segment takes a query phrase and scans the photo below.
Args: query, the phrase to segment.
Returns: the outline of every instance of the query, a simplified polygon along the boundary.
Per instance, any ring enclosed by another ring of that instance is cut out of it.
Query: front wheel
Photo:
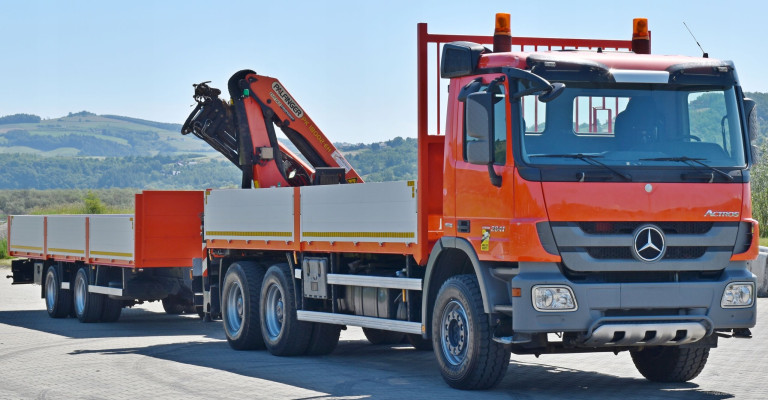
[[[703,369],[707,361],[710,349],[708,348],[683,348],[671,346],[662,346],[630,351],[633,362],[640,373],[647,379],[651,381],[662,382],[685,382],[695,378]]]
[[[52,265],[47,269],[45,284],[45,298],[47,311],[50,317],[55,318],[63,318],[69,316],[72,306],[71,291],[69,290],[61,289],[61,278],[56,266]]]
[[[493,340],[489,324],[488,315],[484,313],[481,292],[475,275],[459,275],[449,279],[442,285],[435,302],[432,324],[433,347],[444,379],[450,386],[460,389],[487,389],[496,385],[504,375],[509,365],[510,351]]]
[[[287,264],[278,264],[269,268],[265,275],[261,290],[261,329],[265,344],[270,353],[280,356],[290,356],[302,354],[307,350],[312,332],[313,327],[311,323],[299,321],[297,317],[293,277]]]

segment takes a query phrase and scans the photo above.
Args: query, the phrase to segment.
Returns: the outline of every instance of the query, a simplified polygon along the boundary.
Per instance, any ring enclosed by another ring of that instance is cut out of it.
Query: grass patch
[[[768,238],[760,238],[759,241],[759,245],[762,246],[768,247]]]
[[[3,259],[7,259],[9,258],[8,247],[7,239],[3,238],[4,239],[0,239],[0,260]]]

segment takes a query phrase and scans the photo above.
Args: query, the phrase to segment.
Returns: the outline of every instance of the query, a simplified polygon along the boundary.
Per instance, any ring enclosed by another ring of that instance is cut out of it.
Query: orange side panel
[[[166,267],[191,267],[193,258],[200,257],[202,252],[201,225],[201,218],[203,211],[204,198],[203,191],[145,191],[136,195],[135,259],[137,268]]]
[[[431,135],[424,135],[419,140],[418,158],[419,156],[418,173],[419,182],[418,191],[418,235],[419,241],[414,256],[416,263],[420,265],[425,265],[428,259],[430,251],[436,242],[442,235],[441,223],[440,219],[443,215],[443,159],[445,143],[445,136]]]

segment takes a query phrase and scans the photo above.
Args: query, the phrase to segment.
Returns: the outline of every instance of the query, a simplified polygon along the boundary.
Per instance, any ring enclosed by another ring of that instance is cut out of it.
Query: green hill
[[[149,156],[193,153],[208,154],[216,153],[208,145],[194,138],[180,135],[180,124],[162,123],[114,115],[98,115],[83,111],[59,118],[43,120],[34,115],[22,114],[0,117],[0,153],[25,153],[46,156],[96,156],[109,157],[132,156]]]

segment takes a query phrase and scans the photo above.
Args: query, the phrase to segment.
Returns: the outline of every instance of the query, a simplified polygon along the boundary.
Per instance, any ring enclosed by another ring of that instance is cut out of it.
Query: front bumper
[[[701,339],[701,328],[706,336],[716,330],[754,327],[756,320],[756,301],[748,308],[722,308],[720,303],[726,286],[732,282],[755,282],[755,276],[746,269],[746,262],[730,262],[728,266],[716,280],[676,282],[610,283],[595,283],[573,282],[567,279],[554,263],[520,263],[518,274],[508,282],[510,291],[520,289],[520,297],[510,297],[513,332],[528,334],[560,332],[575,332],[582,344],[594,346],[617,345],[616,340],[625,339],[620,345],[646,345],[645,339],[666,337],[675,332],[672,342],[660,344],[681,344]],[[536,285],[560,285],[570,287],[579,307],[573,311],[541,312],[533,307],[531,290]],[[680,330],[688,331],[678,335]],[[617,330],[624,333],[614,334]],[[680,341],[673,340],[677,336]]]

